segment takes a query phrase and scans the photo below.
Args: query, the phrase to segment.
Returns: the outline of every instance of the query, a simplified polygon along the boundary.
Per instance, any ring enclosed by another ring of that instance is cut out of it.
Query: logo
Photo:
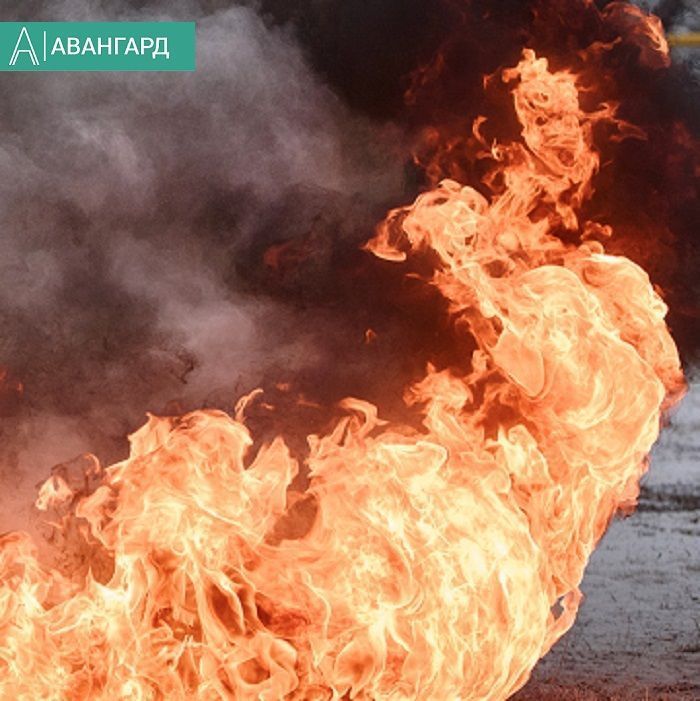
[[[7,71],[194,71],[196,66],[196,27],[194,22],[32,22],[26,23],[0,22],[0,70]]]
[[[38,66],[39,62],[35,50],[28,33],[26,26],[23,26],[16,44],[11,58],[9,64],[11,66],[15,66],[18,58],[21,53],[28,53],[33,66]],[[28,43],[28,48],[22,49],[21,46],[23,39]]]

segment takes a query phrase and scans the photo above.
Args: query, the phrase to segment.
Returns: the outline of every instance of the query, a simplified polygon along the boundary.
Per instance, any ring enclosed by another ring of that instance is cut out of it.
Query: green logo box
[[[196,26],[193,22],[0,22],[0,71],[193,71],[196,67]]]

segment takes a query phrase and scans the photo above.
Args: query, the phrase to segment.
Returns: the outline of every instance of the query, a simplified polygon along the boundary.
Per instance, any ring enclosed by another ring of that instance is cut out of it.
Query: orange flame
[[[408,391],[407,400],[423,415],[423,430],[385,424],[372,404],[350,398],[342,404],[346,414],[327,435],[309,436],[309,487],[302,495],[289,488],[300,469],[280,437],[247,460],[252,443],[241,404],[235,420],[220,411],[198,411],[177,419],[152,417],[131,439],[131,457],[107,469],[102,486],[74,506],[87,540],[112,557],[113,570],[100,581],[92,572],[81,580],[41,567],[28,535],[9,534],[0,541],[0,697],[28,699],[363,699],[368,700],[504,699],[523,685],[536,663],[573,622],[581,596],[578,589],[588,558],[618,507],[632,505],[664,412],[680,395],[683,384],[677,352],[663,320],[667,309],[640,268],[626,258],[606,255],[600,243],[566,244],[552,234],[556,228],[592,231],[601,226],[578,220],[599,164],[592,133],[596,121],[616,119],[611,105],[592,114],[581,111],[575,74],[549,71],[547,62],[527,50],[518,66],[503,72],[513,91],[523,142],[492,147],[505,187],[491,198],[449,179],[388,217],[369,247],[375,254],[396,262],[427,249],[440,261],[432,282],[450,302],[456,325],[479,343],[464,372],[428,370],[424,379]],[[40,492],[41,506],[75,497],[55,476]]]
[[[661,68],[670,66],[670,48],[660,18],[628,2],[617,1],[606,5],[603,11],[603,15],[607,22],[639,48],[639,59],[641,63],[652,68]]]

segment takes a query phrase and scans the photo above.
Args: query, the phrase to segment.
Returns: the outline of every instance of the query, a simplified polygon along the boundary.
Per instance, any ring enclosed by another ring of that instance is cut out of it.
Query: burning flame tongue
[[[310,487],[303,496],[288,489],[299,468],[280,438],[261,450],[249,467],[244,461],[252,440],[241,418],[209,410],[174,419],[151,418],[131,439],[131,457],[105,470],[101,487],[80,499],[64,479],[54,477],[40,490],[40,508],[75,500],[72,517],[94,548],[114,560],[111,576],[69,577],[41,567],[28,536],[11,533],[0,542],[0,697],[24,699],[425,699],[503,699],[522,686],[539,658],[572,624],[580,598],[578,589],[587,560],[617,508],[634,503],[647,455],[658,433],[661,414],[679,394],[683,384],[677,352],[664,323],[666,308],[641,269],[625,258],[606,255],[601,244],[566,245],[551,233],[556,227],[605,234],[604,226],[577,222],[577,209],[589,194],[599,159],[591,144],[593,124],[606,119],[625,129],[610,106],[591,114],[580,109],[575,75],[549,72],[547,62],[526,51],[520,64],[506,72],[522,127],[522,142],[491,147],[504,188],[490,199],[449,179],[388,217],[368,247],[377,255],[396,261],[430,248],[439,261],[433,282],[449,301],[456,321],[474,336],[479,346],[463,374],[431,370],[406,396],[425,415],[423,432],[385,425],[373,405],[355,399],[343,402],[347,414],[327,436],[309,436]]]

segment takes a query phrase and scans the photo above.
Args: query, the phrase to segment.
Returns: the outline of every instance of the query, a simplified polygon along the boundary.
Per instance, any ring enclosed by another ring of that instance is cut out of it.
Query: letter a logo
[[[33,66],[38,66],[39,62],[26,26],[24,26],[20,33],[9,63],[10,66],[15,66],[16,63],[20,54],[28,54]],[[23,38],[25,39],[28,44],[28,48],[20,48]]]

